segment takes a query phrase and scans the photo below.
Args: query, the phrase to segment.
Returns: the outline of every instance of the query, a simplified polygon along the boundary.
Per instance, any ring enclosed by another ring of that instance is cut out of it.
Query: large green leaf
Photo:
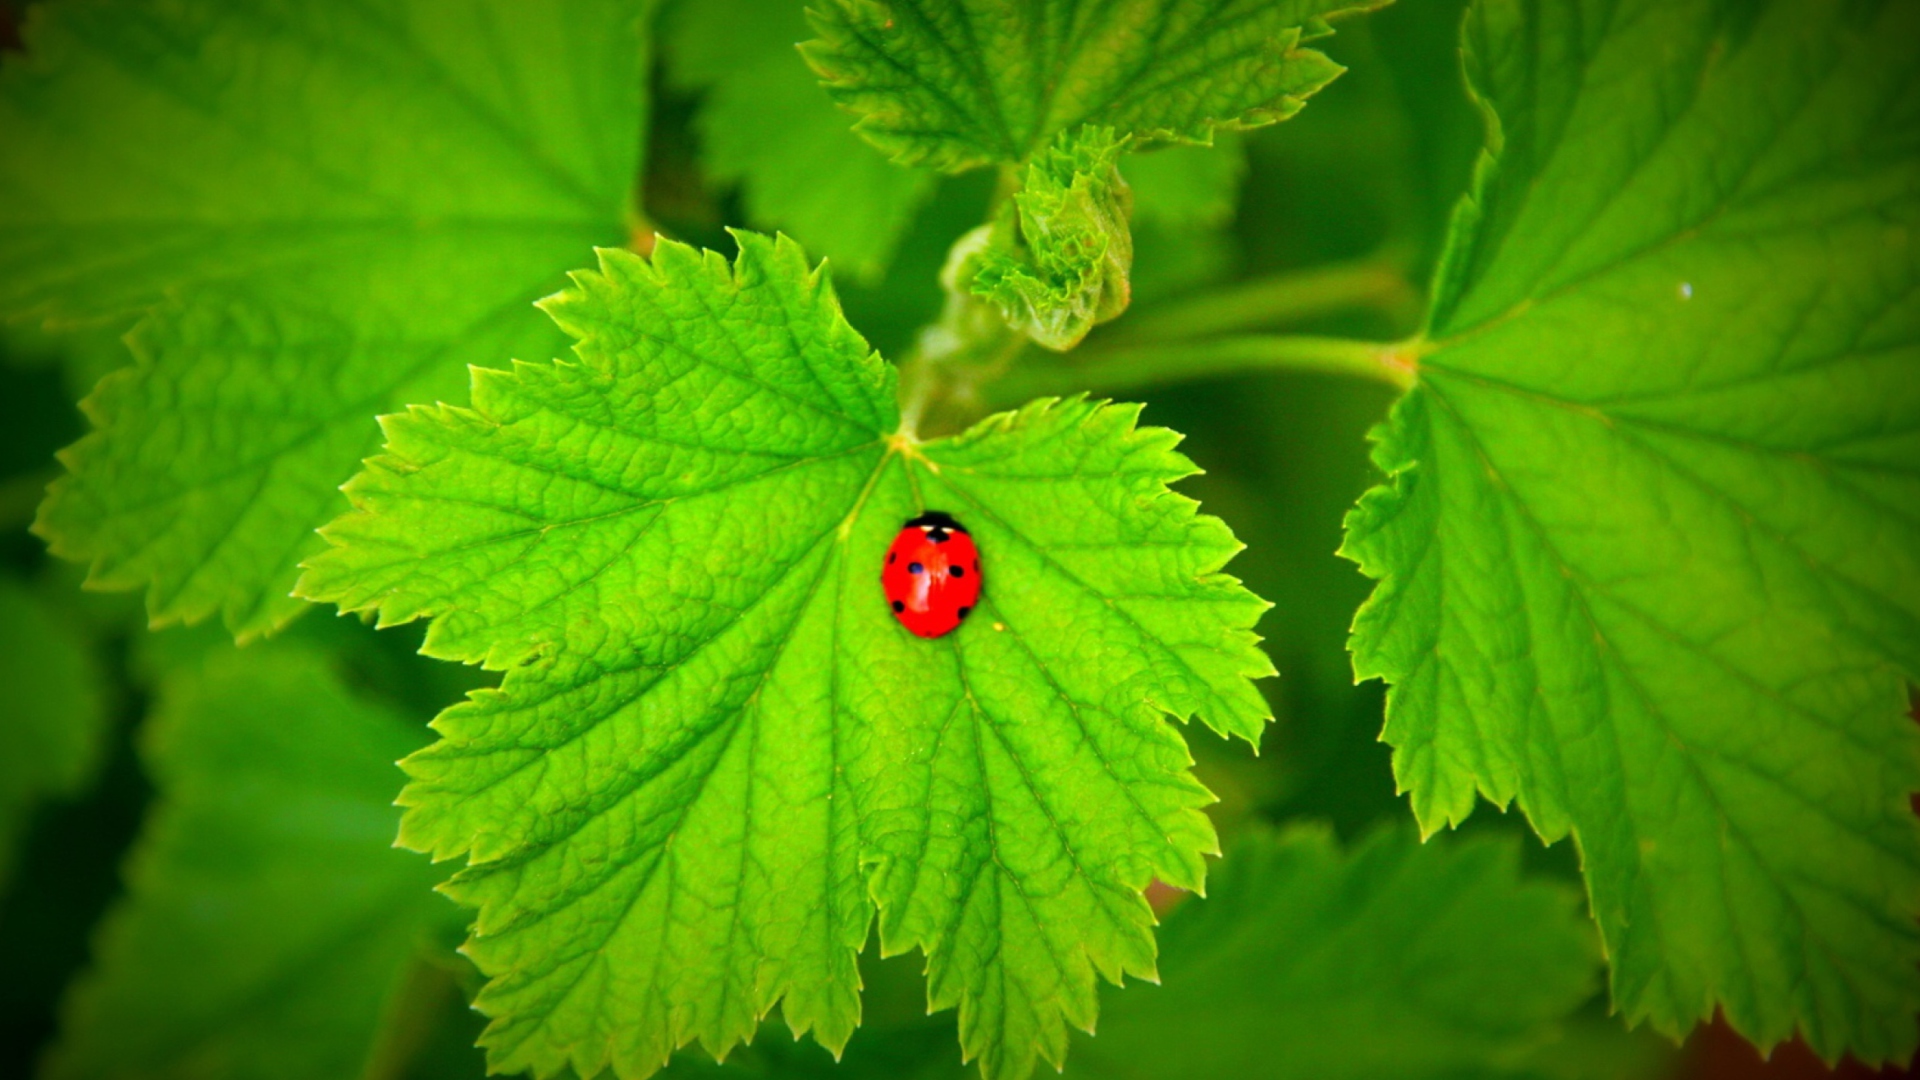
[[[128,895],[106,919],[92,971],[81,978],[66,1004],[60,1037],[42,1071],[47,1080],[118,1078],[222,1080],[327,1080],[364,1075],[379,1049],[381,1024],[420,944],[450,924],[458,910],[431,892],[437,874],[423,858],[391,849],[397,812],[390,804],[402,778],[392,761],[422,743],[422,731],[385,708],[353,697],[314,654],[274,645],[242,654],[225,649],[164,679],[143,749],[160,798],[127,870]]]
[[[378,442],[371,416],[406,401],[458,392],[467,364],[500,364],[516,349],[547,356],[561,343],[531,301],[558,287],[593,245],[624,238],[643,122],[643,0],[517,3],[500,0],[388,0],[352,6],[198,0],[160,7],[117,0],[56,0],[33,12],[25,57],[7,57],[0,89],[0,314],[73,318],[166,306],[138,331],[140,363],[109,381],[88,406],[98,429],[67,456],[74,474],[56,488],[37,525],[61,555],[93,563],[97,586],[148,589],[154,622],[195,621],[219,612],[242,638],[275,629],[301,608],[286,596],[315,527],[333,513],[327,495]]]
[[[579,342],[576,360],[474,373],[473,408],[420,407],[385,420],[388,449],[348,486],[357,511],[325,529],[334,548],[312,559],[300,592],[393,623],[428,617],[427,652],[507,671],[503,684],[440,716],[441,742],[409,758],[402,843],[468,861],[448,889],[481,911],[468,952],[493,980],[479,1000],[496,1069],[645,1075],[694,1038],[718,1055],[747,1037],[776,1001],[790,1026],[838,1049],[859,1019],[857,957],[877,908],[882,951],[926,950],[932,1007],[959,1006],[962,1049],[994,1078],[1026,1076],[1036,1054],[1060,1061],[1068,1026],[1094,1023],[1096,978],[1153,973],[1152,914],[1139,893],[1153,877],[1198,888],[1214,839],[1171,712],[1253,740],[1268,714],[1248,678],[1270,671],[1249,629],[1265,606],[1218,569],[1238,548],[1228,530],[1165,485],[1193,471],[1166,430],[1134,428],[1137,408],[1046,400],[936,443],[898,434],[893,372],[844,321],[829,283],[792,242],[741,233],[738,262],[664,242],[648,261],[614,250],[546,308]],[[914,638],[893,620],[877,581],[883,553],[903,521],[930,507],[957,514],[979,541],[986,591],[968,621],[940,640]]]
[[[814,14],[818,39],[801,47],[836,99],[861,118],[854,129],[898,161],[957,171],[991,163],[1021,163],[1060,133],[1087,124],[1110,127],[1141,142],[1210,142],[1216,129],[1237,130],[1285,120],[1342,70],[1324,55],[1301,45],[1332,33],[1327,20],[1378,7],[1383,0],[1165,0],[1123,4],[1085,0],[1059,0],[1009,5],[990,0],[828,0]]]
[[[5,686],[5,706],[0,708],[0,894],[4,891],[13,863],[14,850],[28,814],[42,799],[73,794],[90,778],[99,759],[106,721],[102,677],[84,639],[11,577],[0,577],[0,685]]]
[[[1766,1048],[1799,1029],[1824,1056],[1903,1061],[1914,1051],[1920,995],[1920,834],[1907,797],[1920,783],[1920,752],[1902,681],[1920,675],[1920,271],[1920,75],[1907,44],[1920,36],[1920,7],[1903,3],[1666,4],[1653,0],[1488,0],[1467,22],[1468,72],[1489,118],[1489,143],[1439,275],[1418,384],[1377,434],[1376,462],[1393,477],[1353,511],[1346,550],[1382,583],[1354,624],[1356,671],[1393,682],[1386,732],[1399,778],[1426,829],[1464,819],[1477,796],[1521,805],[1544,837],[1577,837],[1622,1012],[1674,1033],[1721,1006],[1736,1028]]]
[[[0,136],[10,151],[0,162],[0,312],[80,316],[139,308],[180,284],[229,279],[450,232],[479,247],[562,230],[589,244],[619,225],[629,201],[640,122],[639,0],[507,2],[503,0],[381,0],[361,5],[311,5],[282,0],[189,0],[161,7],[122,0],[57,0],[32,8],[25,32],[27,53],[8,55],[0,79]]]

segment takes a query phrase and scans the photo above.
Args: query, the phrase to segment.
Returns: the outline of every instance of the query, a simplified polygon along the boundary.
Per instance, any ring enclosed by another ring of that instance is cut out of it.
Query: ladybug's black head
[[[917,517],[907,521],[903,527],[910,528],[918,527],[953,532],[964,533],[968,531],[949,514],[939,511],[927,511]]]

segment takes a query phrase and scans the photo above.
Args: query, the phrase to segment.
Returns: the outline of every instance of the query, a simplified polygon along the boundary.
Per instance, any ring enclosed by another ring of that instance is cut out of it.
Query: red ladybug
[[[938,638],[956,629],[976,605],[982,585],[977,549],[968,531],[946,512],[930,511],[908,521],[890,545],[880,579],[892,613],[908,631],[923,638]]]

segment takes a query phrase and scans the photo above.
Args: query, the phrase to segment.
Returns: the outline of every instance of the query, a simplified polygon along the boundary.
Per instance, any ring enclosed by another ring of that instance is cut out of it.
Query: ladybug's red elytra
[[[956,629],[976,605],[983,585],[977,548],[968,530],[947,513],[931,510],[906,522],[888,550],[880,579],[888,604],[896,619],[911,633],[924,638],[938,638]]]

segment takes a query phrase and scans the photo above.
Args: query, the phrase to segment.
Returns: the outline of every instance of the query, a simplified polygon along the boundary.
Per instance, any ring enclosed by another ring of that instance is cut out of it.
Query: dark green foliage
[[[45,0],[0,58],[0,903],[0,1072],[121,1080],[814,1077],[1024,1080],[1042,1062],[1086,1078],[1641,1080],[1675,1074],[1665,1043],[1715,1012],[1762,1049],[1798,1035],[1828,1059],[1911,1060],[1920,1008],[1920,749],[1904,690],[1920,672],[1920,202],[1916,8],[1893,0],[1402,0],[633,0]],[[968,522],[987,587],[959,630],[919,640],[893,621],[876,579],[900,522],[934,509]]]

